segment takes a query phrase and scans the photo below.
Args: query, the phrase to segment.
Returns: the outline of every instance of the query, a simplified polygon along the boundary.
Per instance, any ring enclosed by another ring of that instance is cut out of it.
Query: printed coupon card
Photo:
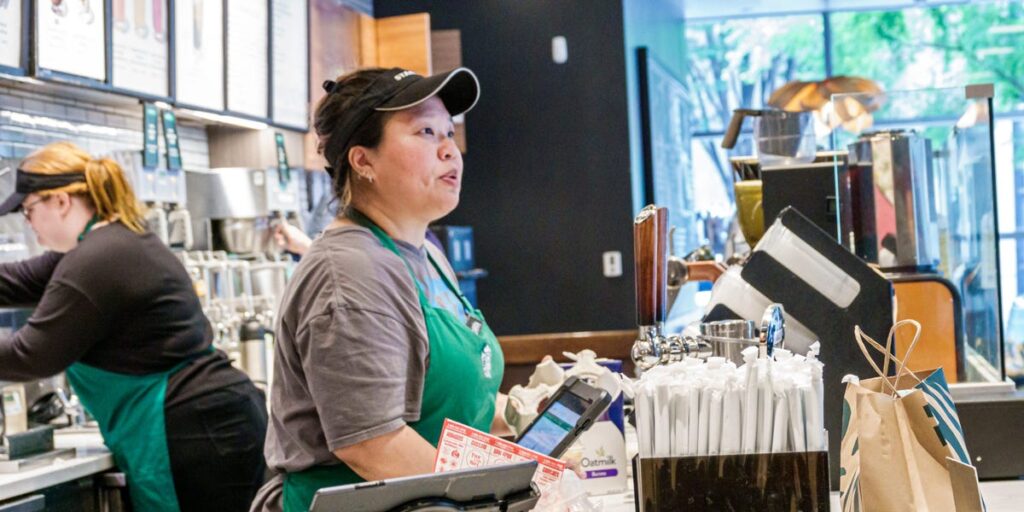
[[[539,462],[533,480],[541,490],[559,481],[566,466],[565,462],[549,457],[525,448],[514,443],[491,435],[454,421],[446,419],[440,439],[434,465],[434,472],[443,472],[461,469],[475,468],[533,460]]]

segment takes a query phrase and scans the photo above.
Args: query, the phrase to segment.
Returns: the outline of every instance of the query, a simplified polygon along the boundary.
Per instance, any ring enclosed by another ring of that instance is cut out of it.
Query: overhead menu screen
[[[222,0],[176,0],[174,4],[175,22],[175,98],[180,103],[216,110],[224,110],[224,55],[223,4]]]
[[[167,29],[168,25],[167,0],[112,0],[112,17],[113,61],[112,82],[115,87],[156,96],[168,96],[168,40]]]
[[[268,117],[268,3],[264,1],[244,0],[227,0],[227,110],[263,118]]]
[[[22,67],[23,63],[21,62],[23,29],[22,22],[23,17],[22,8],[22,2],[15,0],[0,0],[0,66],[17,67]]]
[[[307,14],[308,2],[304,0],[272,0],[272,95],[273,121],[288,126],[306,129],[308,125],[309,87],[308,72],[308,23]]]
[[[106,79],[105,30],[105,2],[101,0],[36,0],[36,36],[37,62],[39,68],[102,81]]]

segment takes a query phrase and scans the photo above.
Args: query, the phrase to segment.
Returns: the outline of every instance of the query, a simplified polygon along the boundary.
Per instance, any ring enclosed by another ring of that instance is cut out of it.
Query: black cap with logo
[[[397,111],[413,107],[436,95],[444,104],[450,115],[455,116],[465,113],[474,107],[479,98],[479,83],[474,73],[469,69],[460,67],[450,71],[425,77],[401,68],[393,68],[384,72],[370,85],[359,99],[344,114],[337,129],[332,132],[328,142],[335,147],[346,148],[351,137],[373,112]],[[334,93],[338,84],[330,79],[323,83],[323,87],[328,94]],[[333,169],[327,169],[333,176]]]

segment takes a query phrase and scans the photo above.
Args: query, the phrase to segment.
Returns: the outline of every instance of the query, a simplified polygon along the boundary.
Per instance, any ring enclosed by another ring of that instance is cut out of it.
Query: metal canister
[[[714,355],[727,358],[738,365],[743,363],[741,352],[747,347],[760,345],[754,321],[744,320],[722,320],[700,324],[701,337],[710,344]]]

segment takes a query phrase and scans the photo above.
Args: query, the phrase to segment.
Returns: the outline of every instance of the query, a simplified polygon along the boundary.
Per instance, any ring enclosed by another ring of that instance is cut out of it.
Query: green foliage
[[[883,12],[838,13],[832,15],[834,70],[835,74],[856,74],[877,80],[888,90],[960,86],[970,83],[992,82],[996,85],[996,111],[1017,110],[1024,104],[1024,34],[1020,27],[1024,22],[1024,7],[1019,1],[1011,2],[940,6]]]

